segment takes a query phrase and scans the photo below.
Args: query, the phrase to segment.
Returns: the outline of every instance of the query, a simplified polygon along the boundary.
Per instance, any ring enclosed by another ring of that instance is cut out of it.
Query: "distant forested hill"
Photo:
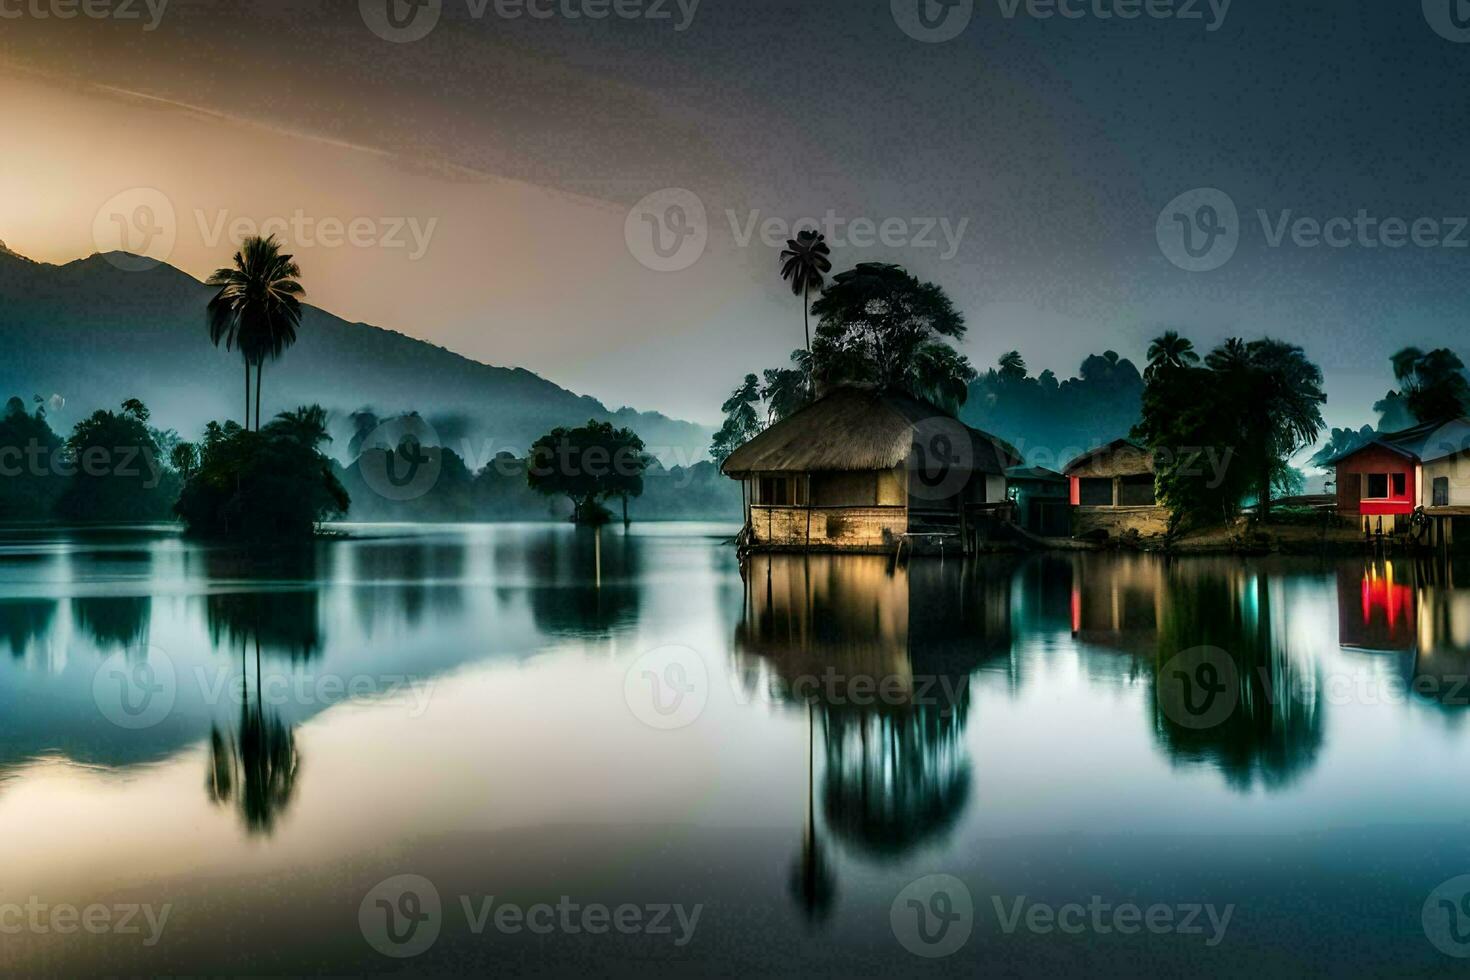
[[[244,406],[244,375],[239,356],[210,346],[203,315],[211,290],[187,274],[163,263],[145,271],[124,271],[99,255],[58,266],[30,261],[0,246],[0,398],[63,395],[65,406],[49,415],[53,426],[62,432],[97,407],[116,408],[124,398],[139,397],[152,409],[154,423],[194,439],[208,419],[239,418]],[[469,462],[482,465],[502,449],[522,454],[534,439],[555,426],[581,424],[592,418],[630,427],[667,463],[686,463],[703,458],[713,432],[708,427],[626,408],[613,411],[594,398],[577,395],[527,370],[486,365],[409,336],[361,323],[350,323],[314,307],[307,307],[298,342],[281,362],[268,364],[264,376],[265,414],[317,401],[333,413],[335,443],[327,449],[345,454],[348,413],[368,405],[384,417],[411,409],[447,430],[442,433]]]
[[[1139,419],[1144,382],[1138,367],[1112,350],[1085,358],[1076,377],[1060,381],[1049,369],[1034,377],[1027,375],[1023,361],[988,372],[971,384],[968,399],[960,415],[963,421],[1009,441],[1019,449],[1027,464],[1060,470],[1074,455],[1126,436]]]

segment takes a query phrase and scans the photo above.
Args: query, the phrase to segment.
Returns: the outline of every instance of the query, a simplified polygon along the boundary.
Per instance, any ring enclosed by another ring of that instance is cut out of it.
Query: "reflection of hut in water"
[[[1447,562],[1423,564],[1414,576],[1417,587],[1416,647],[1413,659],[1413,677],[1411,689],[1419,698],[1431,701],[1450,711],[1458,712],[1470,707],[1470,566],[1458,559]]]
[[[1405,652],[1414,649],[1417,628],[1416,593],[1411,581],[1406,580],[1404,567],[1391,560],[1375,560],[1365,564],[1340,565],[1337,576],[1339,631],[1339,645],[1344,649],[1372,652]]]
[[[821,723],[824,764],[820,796],[826,826],[849,845],[868,855],[899,855],[953,827],[969,797],[971,768],[963,737],[970,704],[969,674],[988,657],[1010,651],[1009,564],[994,575],[977,574],[973,562],[919,563],[890,573],[886,558],[860,555],[761,555],[745,564],[748,594],[744,619],[736,628],[735,647],[745,683],[776,702],[809,702]]]
[[[1140,555],[1078,555],[1073,558],[1074,576],[1072,590],[1072,632],[1078,639],[1090,644],[1113,648],[1140,655],[1151,654],[1156,647],[1163,595],[1163,564],[1157,557]]]

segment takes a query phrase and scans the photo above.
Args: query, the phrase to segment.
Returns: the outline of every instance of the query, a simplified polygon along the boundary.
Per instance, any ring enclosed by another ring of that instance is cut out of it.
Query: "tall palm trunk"
[[[808,376],[809,398],[815,398],[814,384],[816,372],[810,337],[809,318],[809,286],[803,288],[804,335],[808,360]]]
[[[261,380],[263,372],[263,361],[256,365],[255,417],[255,429],[258,433],[260,429],[261,397]]]
[[[245,368],[245,411],[243,421],[243,427],[248,430],[250,428],[251,410],[250,367],[248,359],[244,360]]]

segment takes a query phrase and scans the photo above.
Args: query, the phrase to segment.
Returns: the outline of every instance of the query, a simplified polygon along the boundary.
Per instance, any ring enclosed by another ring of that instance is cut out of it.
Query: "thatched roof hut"
[[[797,473],[889,470],[906,464],[917,445],[926,446],[933,436],[946,435],[959,440],[953,466],[974,472],[1000,474],[1020,462],[1019,454],[1005,442],[982,431],[964,425],[937,407],[905,395],[857,386],[841,386],[772,426],[730,454],[721,472],[734,478],[763,473]]]
[[[900,538],[959,538],[955,546],[969,548],[977,512],[1006,504],[1005,470],[1019,462],[1018,453],[1003,441],[966,425],[934,406],[904,394],[842,385],[740,446],[724,462],[721,472],[742,482],[746,507],[746,542],[755,549],[890,550]]]
[[[1066,465],[1063,473],[1068,477],[1084,477],[1107,478],[1151,474],[1155,471],[1153,455],[1147,448],[1127,439],[1118,439],[1108,444],[1077,456]]]

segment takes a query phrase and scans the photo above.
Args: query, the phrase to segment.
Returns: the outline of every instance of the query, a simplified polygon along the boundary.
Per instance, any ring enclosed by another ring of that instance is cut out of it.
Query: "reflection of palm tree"
[[[249,371],[253,364],[256,371],[255,406],[255,429],[260,429],[261,377],[265,360],[278,358],[295,340],[302,313],[299,297],[305,292],[298,279],[301,273],[292,255],[282,253],[274,235],[263,239],[257,236],[246,239],[233,258],[233,266],[218,269],[206,282],[220,289],[209,302],[207,312],[211,341],[217,346],[223,340],[227,349],[238,347],[246,363],[246,428],[250,425]]]
[[[807,707],[807,769],[806,816],[801,857],[793,865],[791,879],[792,894],[809,921],[825,919],[830,913],[835,892],[835,877],[822,850],[817,833],[814,794],[814,713],[810,701]]]
[[[233,738],[215,726],[211,726],[209,766],[205,789],[212,802],[223,805],[234,802],[247,829],[253,833],[271,834],[279,816],[290,803],[299,773],[300,761],[292,730],[273,713],[266,713],[261,694],[260,647],[256,642],[256,704],[252,710],[246,687],[246,698],[242,701],[238,738]]]

